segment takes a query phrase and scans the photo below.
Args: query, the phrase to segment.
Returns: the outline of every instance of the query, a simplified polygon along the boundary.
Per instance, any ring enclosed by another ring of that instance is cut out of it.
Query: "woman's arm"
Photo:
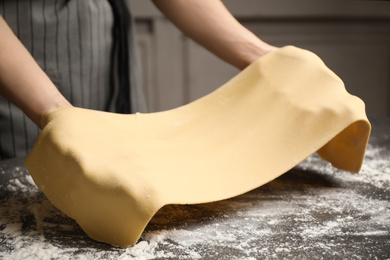
[[[47,76],[35,61],[31,55],[17,38],[0,15],[0,94],[16,105],[36,124],[41,128],[41,118],[46,111],[63,106],[71,106],[71,104],[66,100]]]
[[[275,48],[261,40],[238,22],[226,8],[220,0],[153,0],[154,4],[182,31],[191,38],[212,52],[225,61],[240,69],[244,68],[263,55]]]

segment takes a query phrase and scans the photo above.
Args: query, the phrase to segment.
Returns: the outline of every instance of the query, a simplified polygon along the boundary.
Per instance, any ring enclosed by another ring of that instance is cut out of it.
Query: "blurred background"
[[[348,92],[365,100],[368,115],[390,116],[390,1],[354,1],[282,0],[223,0],[226,6],[240,22],[265,41],[276,46],[294,45],[317,53],[332,70],[344,80]],[[150,112],[169,109],[185,104],[209,93],[220,86],[240,71],[222,61],[186,37],[168,21],[164,17],[153,5],[150,1],[138,0],[129,0],[136,20],[137,40],[143,72],[143,78]]]

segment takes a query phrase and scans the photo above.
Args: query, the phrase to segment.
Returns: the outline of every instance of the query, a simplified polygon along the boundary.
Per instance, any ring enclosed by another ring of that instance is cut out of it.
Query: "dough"
[[[135,244],[149,221],[160,208],[168,204],[183,204],[202,203],[220,200],[239,195],[269,182],[287,171],[316,151],[335,166],[351,172],[358,172],[361,166],[370,131],[370,125],[366,117],[364,103],[358,98],[347,93],[341,80],[312,52],[288,46],[265,55],[211,94],[182,107],[158,113],[125,115],[75,108],[60,108],[45,115],[43,122],[44,128],[26,161],[26,165],[35,182],[56,207],[75,220],[91,238],[112,244],[123,245]]]

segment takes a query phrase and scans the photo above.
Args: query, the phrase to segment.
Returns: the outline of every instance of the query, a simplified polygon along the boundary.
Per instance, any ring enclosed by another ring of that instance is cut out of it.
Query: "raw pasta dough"
[[[185,204],[209,202],[224,199],[241,194],[267,183],[290,169],[316,151],[335,166],[353,172],[358,172],[361,166],[370,131],[370,125],[366,117],[364,103],[358,98],[347,93],[341,80],[325,66],[319,57],[308,51],[288,46],[265,55],[214,92],[187,105],[171,110],[157,113],[125,115],[75,108],[63,108],[52,111],[45,115],[43,122],[44,128],[27,160],[26,165],[36,184],[59,209],[75,220],[91,238],[112,244],[125,245],[135,244],[148,222],[161,207],[168,204]]]

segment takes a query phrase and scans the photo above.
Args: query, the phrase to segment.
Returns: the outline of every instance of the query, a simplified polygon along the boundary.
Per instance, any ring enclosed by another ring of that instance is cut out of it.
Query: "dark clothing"
[[[111,4],[114,0],[0,0],[0,13],[17,36],[61,92],[74,106],[109,111],[116,111],[119,103],[131,99],[131,104],[124,105],[128,109],[118,112],[145,112],[146,108],[141,86],[136,73],[137,67],[134,61],[134,42],[131,32],[132,26],[130,13],[126,11],[120,22],[127,23],[120,35],[117,18]],[[15,157],[25,157],[29,152],[39,133],[39,129],[15,106],[0,96],[0,160]],[[127,30],[129,37],[123,43],[123,30]],[[123,61],[118,61],[118,57],[124,57],[128,62],[127,66]],[[131,86],[131,89],[123,89],[125,85]],[[120,5],[125,6],[125,1]],[[128,49],[123,49],[126,44]],[[127,96],[123,100],[123,95]]]

